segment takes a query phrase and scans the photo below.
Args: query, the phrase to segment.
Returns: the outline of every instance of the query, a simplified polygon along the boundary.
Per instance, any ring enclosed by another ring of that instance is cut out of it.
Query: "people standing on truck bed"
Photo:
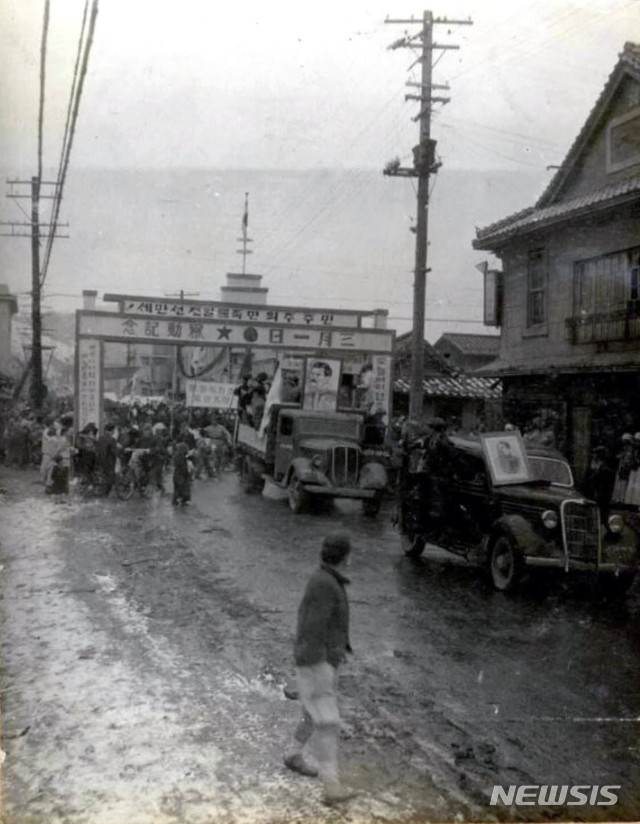
[[[242,378],[242,382],[234,391],[234,396],[237,397],[237,409],[242,423],[251,424],[250,415],[250,409],[252,389],[251,385],[252,377],[250,373],[245,373]]]
[[[256,430],[259,430],[264,413],[266,402],[267,388],[266,384],[268,377],[267,373],[261,372],[251,381],[250,412],[251,423]]]

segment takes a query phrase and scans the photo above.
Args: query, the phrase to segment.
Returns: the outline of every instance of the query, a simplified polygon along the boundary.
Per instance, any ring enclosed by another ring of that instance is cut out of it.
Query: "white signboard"
[[[202,407],[220,409],[235,409],[237,405],[237,397],[234,396],[235,384],[216,382],[194,381],[187,381],[185,386],[186,392],[186,407]]]
[[[93,339],[82,339],[78,341],[77,358],[77,375],[76,412],[77,418],[76,425],[77,431],[82,430],[89,422],[101,427],[101,388],[102,378],[101,341]]]
[[[79,335],[127,341],[134,339],[151,343],[184,344],[194,346],[215,345],[247,346],[272,349],[330,350],[343,351],[361,350],[373,353],[392,354],[394,332],[383,330],[352,328],[346,329],[259,324],[240,321],[212,321],[202,320],[153,318],[107,313],[79,312]]]
[[[385,423],[389,425],[390,419],[390,410],[392,379],[392,360],[390,356],[374,355],[372,359],[373,371],[372,391],[373,399],[372,414],[380,411],[384,411],[386,415]]]
[[[312,309],[285,307],[248,306],[234,306],[214,302],[161,300],[142,297],[130,297],[114,295],[105,295],[105,299],[113,301],[119,300],[125,314],[149,316],[156,318],[170,317],[188,320],[232,320],[252,323],[256,322],[283,325],[312,326],[325,326],[355,328],[359,326],[359,318],[373,313],[335,311],[324,309]]]

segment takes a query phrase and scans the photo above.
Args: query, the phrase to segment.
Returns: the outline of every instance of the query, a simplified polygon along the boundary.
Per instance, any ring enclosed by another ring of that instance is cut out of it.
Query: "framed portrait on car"
[[[519,432],[511,432],[485,433],[480,436],[482,447],[491,476],[493,485],[499,485],[523,483],[531,480],[532,476],[527,457],[524,442]]]

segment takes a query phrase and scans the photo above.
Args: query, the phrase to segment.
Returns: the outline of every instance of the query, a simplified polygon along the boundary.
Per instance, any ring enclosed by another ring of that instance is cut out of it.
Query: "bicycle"
[[[128,448],[124,451],[130,454],[130,459],[117,473],[114,485],[117,497],[121,500],[130,500],[136,488],[141,498],[147,498],[150,494],[149,484],[150,478],[150,468],[146,459],[149,453],[149,449],[132,449]]]

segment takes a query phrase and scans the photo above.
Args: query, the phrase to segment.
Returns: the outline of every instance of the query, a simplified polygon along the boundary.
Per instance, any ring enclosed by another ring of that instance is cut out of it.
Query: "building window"
[[[610,315],[614,313],[637,312],[640,307],[640,246],[632,249],[578,262],[574,265],[574,316],[583,318],[594,315]]]
[[[540,326],[546,322],[546,301],[547,281],[546,256],[543,250],[536,250],[529,253],[528,264],[527,307],[527,326]]]
[[[640,108],[636,107],[625,115],[612,119],[607,127],[607,172],[615,172],[636,165],[640,165]]]

